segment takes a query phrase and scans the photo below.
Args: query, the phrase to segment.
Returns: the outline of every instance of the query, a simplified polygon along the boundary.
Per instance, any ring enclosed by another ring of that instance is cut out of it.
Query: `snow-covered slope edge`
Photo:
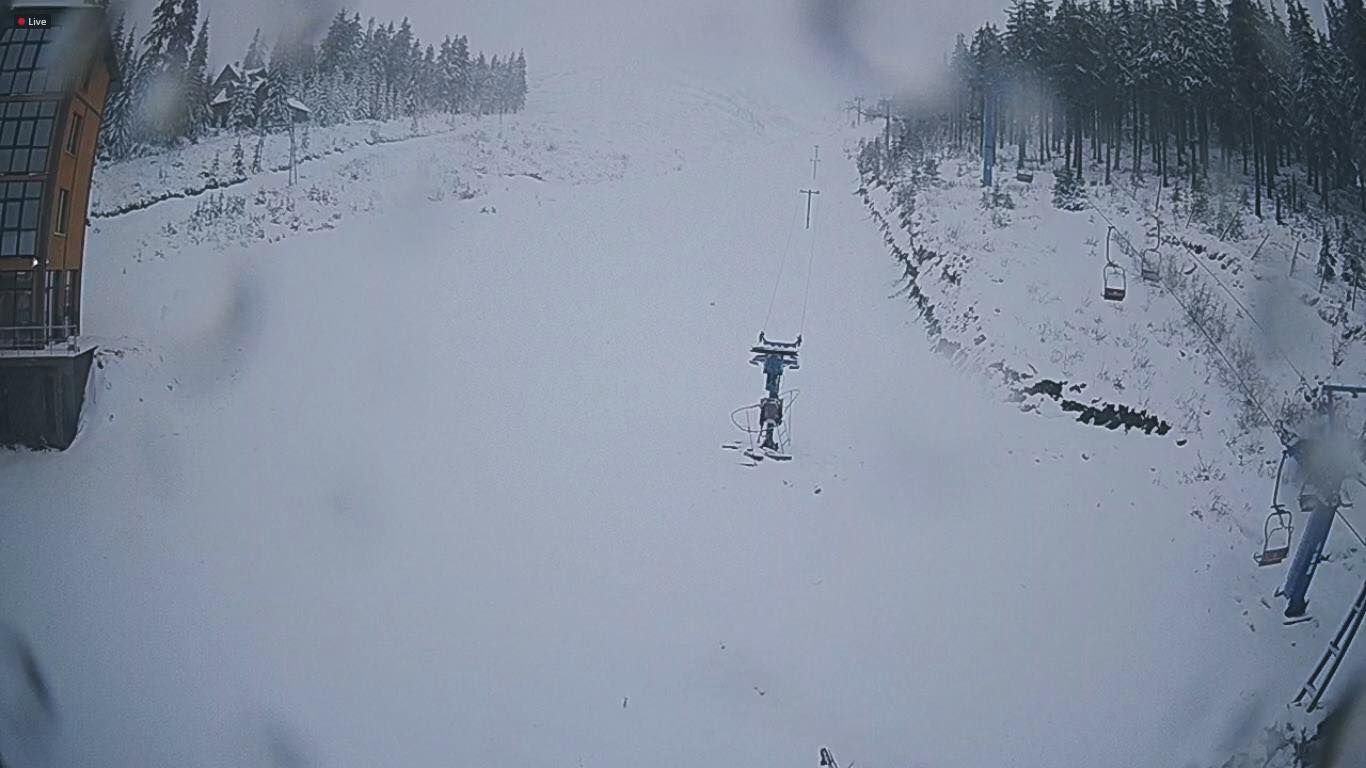
[[[925,149],[887,164],[875,143],[860,161],[862,199],[906,277],[902,289],[922,318],[934,348],[956,362],[998,380],[1023,411],[1096,423],[1066,401],[1097,407],[1118,402],[1109,429],[1154,426],[1151,434],[1167,434],[1168,460],[1151,468],[1155,485],[1174,482],[1189,486],[1190,516],[1203,529],[1191,531],[1246,559],[1245,575],[1227,586],[1232,601],[1257,606],[1245,611],[1253,644],[1271,643],[1286,648],[1283,699],[1289,701],[1330,638],[1360,584],[1363,547],[1343,525],[1336,528],[1311,593],[1316,621],[1298,628],[1279,627],[1280,601],[1271,596],[1285,572],[1252,566],[1250,554],[1259,548],[1280,449],[1271,423],[1295,427],[1307,417],[1313,387],[1323,381],[1366,382],[1366,357],[1355,346],[1366,311],[1351,308],[1340,294],[1320,294],[1308,251],[1309,227],[1265,225],[1253,219],[1235,222],[1242,235],[1225,239],[1201,227],[1189,198],[1119,174],[1112,187],[1089,186],[1080,212],[1058,210],[1051,201],[1052,174],[1035,172],[1032,184],[1010,178],[985,193],[979,185],[980,161]],[[1230,761],[1229,765],[1294,765],[1288,734],[1306,725],[1294,716],[1259,738],[1262,743]],[[1106,229],[1115,225],[1110,256],[1127,271],[1127,295],[1121,303],[1101,299]],[[1160,277],[1153,281],[1140,280],[1139,253],[1155,243],[1158,218],[1163,220]],[[1285,719],[1266,711],[1261,721],[1272,723]],[[1363,666],[1350,658],[1345,670]]]

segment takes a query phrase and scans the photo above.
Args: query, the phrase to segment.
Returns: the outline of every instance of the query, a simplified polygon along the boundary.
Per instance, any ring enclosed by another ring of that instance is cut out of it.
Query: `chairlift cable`
[[[800,337],[804,331],[804,325],[808,307],[814,260],[815,230],[813,225],[809,242],[808,269],[801,316],[799,324],[798,336]],[[818,209],[818,205],[813,213],[813,219]]]
[[[1242,311],[1247,318],[1262,332],[1264,338],[1269,341],[1276,351],[1287,363],[1297,375],[1303,384],[1309,385],[1308,379],[1285,352],[1277,342],[1275,338],[1257,319],[1241,300],[1217,276],[1211,269],[1193,254],[1190,254],[1191,260],[1211,277]]]
[[[1267,330],[1247,307],[1227,285],[1223,283],[1209,267],[1191,253],[1190,258],[1193,263],[1207,273],[1234,302],[1248,319],[1262,332],[1264,338],[1271,343],[1277,353],[1291,368],[1298,376],[1302,384],[1309,385],[1309,380]],[[1131,252],[1138,253],[1134,245],[1121,233],[1116,229],[1117,235],[1123,240]],[[1109,223],[1110,219],[1092,202],[1087,203]],[[1160,217],[1154,211],[1153,215],[1160,228]],[[1159,237],[1158,246],[1162,243]]]
[[[792,216],[788,229],[788,234],[782,251],[780,255],[779,267],[764,320],[762,328],[766,329],[775,305],[791,243],[796,220],[801,208],[800,200],[794,204]]]
[[[1262,414],[1268,425],[1275,431],[1282,444],[1288,447],[1287,432],[1279,422],[1271,417],[1268,411],[1253,393],[1224,351],[1219,346],[1212,335],[1190,310],[1184,301],[1168,285],[1160,284],[1184,310],[1188,318],[1193,322],[1206,338],[1210,345],[1224,362],[1244,393]],[[1088,205],[1102,217],[1113,228],[1114,224],[1104,212],[1088,201]],[[1132,251],[1133,245],[1115,228],[1116,232]]]
[[[1340,506],[1335,508],[1334,511],[1337,516],[1348,528],[1365,550],[1366,548],[1366,541],[1347,518],[1340,510]]]

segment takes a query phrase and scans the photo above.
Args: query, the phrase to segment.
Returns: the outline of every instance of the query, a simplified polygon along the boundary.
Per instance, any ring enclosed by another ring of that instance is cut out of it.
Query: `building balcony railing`
[[[0,355],[11,356],[24,353],[35,354],[73,352],[77,350],[77,337],[80,329],[75,325],[67,324],[56,326],[33,325],[17,326],[0,326]]]

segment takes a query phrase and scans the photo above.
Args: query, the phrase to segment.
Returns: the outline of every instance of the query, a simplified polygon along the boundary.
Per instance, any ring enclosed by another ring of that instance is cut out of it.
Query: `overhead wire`
[[[809,250],[807,276],[798,333],[799,337],[804,331],[804,325],[806,317],[812,279],[812,273],[814,261],[815,231],[814,222],[819,211],[819,203],[816,203],[813,207],[812,217],[813,223],[809,240]]]
[[[1211,347],[1222,359],[1246,396],[1256,406],[1283,444],[1287,444],[1288,432],[1281,422],[1272,419],[1260,401],[1254,394],[1210,333],[1175,292],[1164,283],[1159,283],[1185,311],[1187,316],[1205,336]],[[1191,260],[1206,272],[1229,296],[1239,307],[1247,318],[1257,327],[1276,348],[1278,353],[1294,371],[1303,384],[1310,384],[1302,372],[1279,346],[1252,313],[1210,268],[1192,255]],[[1343,523],[1362,547],[1366,549],[1366,540],[1341,510],[1340,506],[1335,506],[1334,513]],[[1137,252],[1132,243],[1114,225],[1110,218],[1093,203],[1088,203],[1092,209],[1107,221],[1132,252]]]
[[[1223,361],[1239,387],[1265,419],[1267,424],[1275,431],[1282,444],[1287,444],[1287,433],[1280,421],[1272,418],[1267,410],[1251,389],[1225,352],[1221,348],[1211,333],[1191,310],[1189,306],[1169,286],[1159,281],[1159,285],[1182,307],[1188,317],[1202,333],[1210,345]],[[1114,230],[1116,234],[1128,247],[1131,252],[1136,252],[1134,246],[1107,215],[1092,203],[1088,201],[1088,205],[1106,221]]]
[[[789,223],[787,237],[780,256],[779,267],[768,307],[764,319],[762,330],[766,330],[769,321],[771,317],[781,283],[788,255],[790,248],[796,220],[801,208],[800,199],[794,203],[792,216]]]
[[[1191,254],[1191,261],[1208,274],[1239,308],[1246,317],[1261,331],[1265,340],[1274,348],[1277,353],[1297,375],[1301,383],[1307,386],[1310,384],[1309,380],[1280,345],[1276,342],[1275,338],[1260,322],[1253,313],[1217,275],[1210,267]],[[1160,229],[1161,218],[1156,210],[1149,211],[1143,202],[1134,196],[1134,200],[1157,221]],[[1119,235],[1132,252],[1138,252],[1136,247],[1120,232]],[[1110,221],[1100,209],[1088,201],[1091,208]],[[1158,246],[1162,244],[1159,238]]]
[[[1279,355],[1291,368],[1297,375],[1302,383],[1308,385],[1308,379],[1276,341],[1273,335],[1260,323],[1252,312],[1237,296],[1229,287],[1218,278],[1217,274],[1193,254],[1191,254],[1191,260],[1211,277],[1239,308],[1248,319],[1262,332],[1264,339],[1270,343]]]

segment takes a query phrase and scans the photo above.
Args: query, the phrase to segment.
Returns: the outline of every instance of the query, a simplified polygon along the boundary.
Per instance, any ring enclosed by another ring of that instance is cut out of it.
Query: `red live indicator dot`
[[[21,26],[26,26],[27,22],[27,17],[20,16],[17,20],[17,25],[23,27]]]

